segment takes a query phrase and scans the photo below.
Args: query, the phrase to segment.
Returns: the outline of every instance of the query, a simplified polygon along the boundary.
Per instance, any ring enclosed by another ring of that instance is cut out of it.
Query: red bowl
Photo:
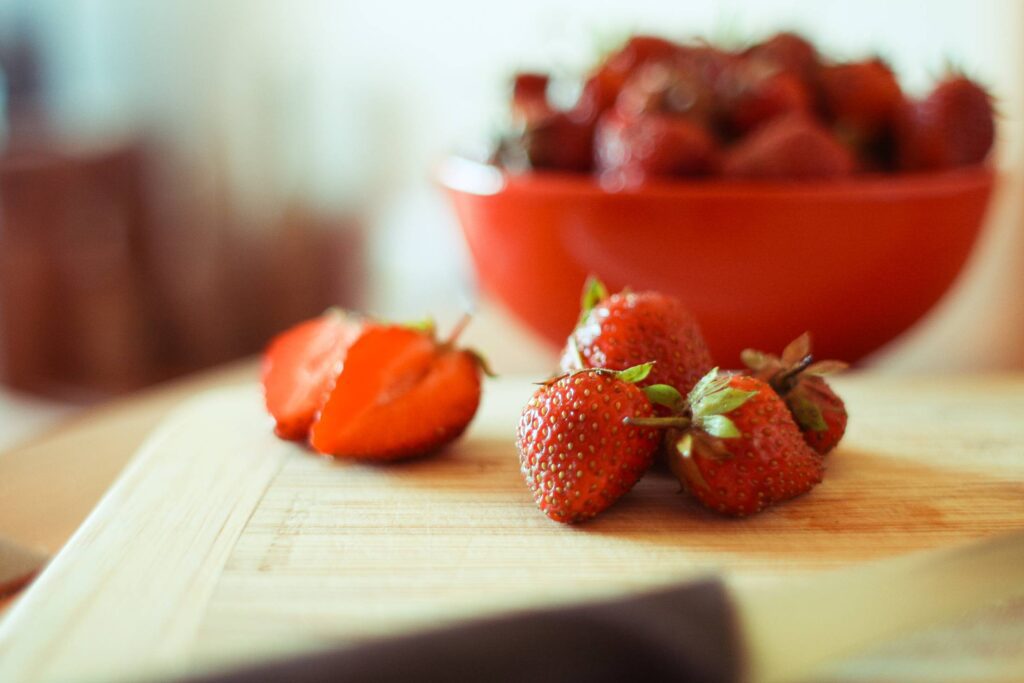
[[[625,287],[660,290],[678,296],[698,318],[717,363],[735,367],[741,349],[748,347],[777,351],[803,331],[812,331],[817,356],[857,361],[905,331],[942,297],[963,267],[982,225],[995,177],[990,167],[975,167],[940,173],[865,177],[817,182],[662,181],[631,191],[608,192],[589,176],[556,173],[508,174],[490,166],[453,158],[442,167],[441,181],[452,199],[482,285],[552,344],[561,345],[577,319],[580,290],[588,273],[599,275],[613,291]]]

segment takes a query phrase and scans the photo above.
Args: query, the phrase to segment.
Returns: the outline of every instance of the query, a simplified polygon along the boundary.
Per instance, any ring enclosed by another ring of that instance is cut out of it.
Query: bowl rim
[[[800,197],[826,200],[831,198],[872,197],[894,199],[946,194],[990,187],[994,181],[996,170],[989,162],[941,171],[892,174],[860,174],[843,178],[806,181],[796,180],[733,180],[717,178],[689,179],[661,179],[648,182],[636,188],[614,189],[603,186],[594,175],[561,171],[535,171],[518,174],[489,163],[477,161],[461,155],[451,155],[442,161],[435,174],[437,181],[449,191],[482,196],[511,192],[519,194],[602,197],[630,197],[711,198],[734,199],[741,196],[745,199]]]

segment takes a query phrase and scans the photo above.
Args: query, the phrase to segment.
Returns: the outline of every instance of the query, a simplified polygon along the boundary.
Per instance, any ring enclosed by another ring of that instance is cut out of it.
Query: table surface
[[[721,520],[682,502],[667,477],[650,476],[621,504],[582,532],[547,522],[532,506],[518,477],[508,423],[531,388],[524,382],[505,381],[489,387],[483,410],[466,438],[445,456],[391,469],[332,466],[268,435],[254,385],[228,390],[194,404],[162,431],[163,447],[148,448],[88,524],[89,542],[72,542],[32,596],[13,614],[30,635],[56,639],[43,649],[63,652],[63,666],[78,666],[71,643],[95,653],[88,636],[98,620],[111,627],[110,614],[121,614],[116,626],[126,637],[146,639],[148,620],[134,611],[111,586],[139,590],[136,569],[160,559],[124,548],[125,519],[164,523],[171,509],[177,521],[164,532],[192,542],[211,531],[210,546],[185,564],[202,568],[201,601],[189,585],[188,600],[152,600],[182,625],[177,655],[199,663],[219,661],[225,652],[247,653],[254,643],[314,642],[378,633],[489,607],[548,601],[570,586],[583,593],[629,589],[714,568],[751,577],[789,575],[939,546],[1022,526],[1024,513],[1024,376],[913,379],[860,376],[841,380],[853,414],[849,438],[831,460],[829,478],[814,494],[747,521]],[[109,479],[160,415],[200,389],[252,379],[252,365],[243,365],[102,410],[0,460],[0,498],[0,516],[13,538],[55,548],[77,523],[66,510],[90,507],[86,486],[75,486],[74,506],[48,495],[88,474],[99,493],[98,471]],[[1024,663],[1024,605],[1014,604],[965,628],[943,632],[834,674],[836,680],[878,680],[879,669],[909,681],[927,671],[992,672],[991,664]],[[91,581],[97,590],[85,605],[77,588]],[[30,657],[7,628],[8,650]],[[470,519],[451,514],[452,504],[477,511]],[[27,458],[36,456],[44,474],[33,477]],[[211,507],[207,501],[231,497],[231,505]],[[584,582],[573,565],[586,556]],[[170,566],[182,563],[159,560],[171,586]],[[84,608],[68,626],[65,610]],[[659,572],[637,571],[636,557],[642,566],[659,567]],[[197,492],[190,508],[180,501]],[[172,507],[165,491],[176,491]],[[135,532],[153,530],[141,522]]]

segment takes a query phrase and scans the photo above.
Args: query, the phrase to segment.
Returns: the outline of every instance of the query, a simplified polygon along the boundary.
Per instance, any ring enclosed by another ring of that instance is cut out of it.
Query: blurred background
[[[582,73],[607,48],[634,31],[746,43],[785,28],[804,32],[837,59],[879,53],[892,64],[910,94],[921,94],[951,62],[992,88],[1001,116],[995,161],[1002,174],[986,228],[966,270],[948,297],[919,325],[871,359],[870,366],[886,372],[994,371],[1024,367],[1024,174],[1024,3],[1008,0],[914,1],[665,1],[523,0],[511,4],[442,0],[426,3],[357,0],[0,0],[0,364],[0,446],[12,443],[75,408],[257,352],[276,330],[336,303],[390,318],[419,319],[428,311],[448,323],[469,305],[480,311],[468,339],[484,349],[500,373],[547,372],[555,353],[476,290],[472,270],[452,212],[431,175],[447,152],[485,148],[505,119],[509,76],[522,68]]]

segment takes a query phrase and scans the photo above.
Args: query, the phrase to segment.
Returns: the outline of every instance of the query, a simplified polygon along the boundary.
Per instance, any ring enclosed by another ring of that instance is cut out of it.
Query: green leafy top
[[[653,361],[630,367],[624,370],[615,372],[616,376],[623,381],[634,384],[642,381],[647,378],[653,368],[654,362]]]
[[[594,275],[590,275],[585,282],[581,299],[581,310],[578,324],[583,322],[591,310],[601,301],[610,295],[604,283]]]
[[[710,435],[721,438],[735,438],[741,436],[741,432],[727,414],[738,408],[758,392],[754,391],[744,391],[730,387],[729,376],[719,374],[719,368],[714,368],[697,383],[687,398],[691,410],[693,423],[701,428]]]

